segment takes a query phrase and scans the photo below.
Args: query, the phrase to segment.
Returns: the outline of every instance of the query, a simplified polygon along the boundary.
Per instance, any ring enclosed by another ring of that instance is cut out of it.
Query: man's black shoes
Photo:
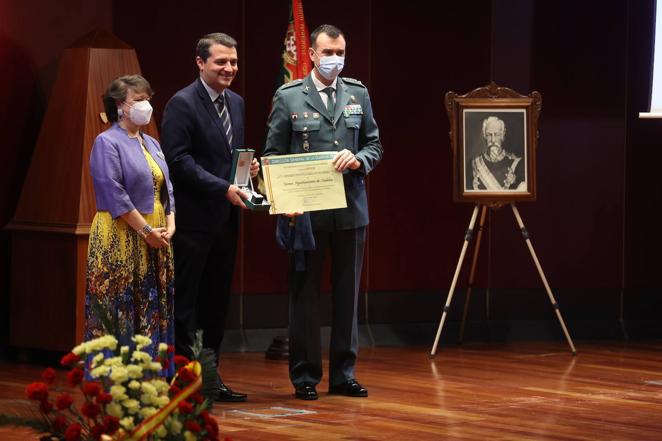
[[[295,387],[295,398],[303,400],[318,400],[318,395],[314,384],[309,383],[305,383],[301,385]]]
[[[368,390],[362,386],[356,381],[356,380],[352,379],[338,385],[333,385],[329,386],[329,394],[334,394],[343,395],[351,397],[368,397]]]
[[[227,386],[224,383],[220,382],[215,389],[215,402],[245,402],[247,399],[247,395],[242,393],[235,392]]]

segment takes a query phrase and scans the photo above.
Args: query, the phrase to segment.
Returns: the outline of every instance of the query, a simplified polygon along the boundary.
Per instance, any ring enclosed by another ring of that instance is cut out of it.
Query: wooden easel
[[[469,301],[471,294],[482,235],[487,210],[488,206],[477,203],[474,208],[468,228],[465,234],[464,242],[442,315],[430,355],[431,357],[435,356],[441,334],[450,306],[460,272],[466,253],[469,244],[473,237],[475,223],[480,208],[482,207],[479,225],[477,241],[474,251],[469,278],[469,282],[461,326],[460,335],[460,340],[462,340],[463,336]],[[550,300],[571,350],[572,354],[576,356],[576,350],[563,319],[558,304],[555,299],[545,276],[530,239],[529,234],[524,225],[518,210],[514,202],[511,202],[510,205],[521,233],[527,245]]]

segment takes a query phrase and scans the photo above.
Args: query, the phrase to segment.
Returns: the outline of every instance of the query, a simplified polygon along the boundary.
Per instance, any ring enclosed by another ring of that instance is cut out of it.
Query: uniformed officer
[[[346,42],[342,31],[331,25],[322,25],[311,33],[309,55],[315,67],[305,79],[282,86],[275,94],[268,124],[268,132],[264,155],[290,154],[321,151],[338,151],[334,160],[334,167],[343,174],[347,204],[346,208],[311,212],[299,217],[297,221],[308,216],[315,244],[314,250],[305,251],[305,267],[302,271],[292,258],[289,279],[290,321],[289,326],[290,378],[295,388],[295,397],[312,401],[318,397],[316,387],[322,377],[322,363],[318,303],[323,262],[329,248],[332,259],[331,271],[333,315],[330,347],[329,392],[356,397],[367,397],[368,391],[355,380],[354,370],[358,349],[357,303],[365,240],[365,228],[369,222],[365,178],[382,158],[383,152],[367,89],[360,81],[338,76],[344,64]]]

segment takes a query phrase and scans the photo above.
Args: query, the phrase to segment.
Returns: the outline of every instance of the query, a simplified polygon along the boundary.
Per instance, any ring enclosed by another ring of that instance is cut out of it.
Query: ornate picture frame
[[[522,95],[509,88],[497,86],[493,81],[490,85],[476,89],[464,95],[458,95],[452,91],[445,94],[445,104],[450,123],[450,136],[453,159],[453,197],[456,202],[503,203],[519,201],[534,201],[536,197],[536,151],[538,136],[538,121],[542,104],[542,98],[539,92]]]

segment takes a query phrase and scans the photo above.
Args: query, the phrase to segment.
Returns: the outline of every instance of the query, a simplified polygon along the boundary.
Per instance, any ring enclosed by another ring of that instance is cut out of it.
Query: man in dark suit
[[[236,41],[226,34],[214,33],[205,36],[198,41],[195,60],[201,74],[193,83],[176,93],[166,105],[163,116],[161,137],[162,145],[171,173],[177,207],[178,232],[173,239],[175,259],[175,334],[177,353],[190,356],[196,329],[203,329],[204,346],[214,350],[217,360],[224,332],[234,266],[239,215],[239,207],[245,208],[243,200],[246,196],[238,187],[230,182],[233,149],[244,147],[244,102],[242,97],[228,89],[238,70]],[[235,392],[223,384],[219,375],[216,401],[245,401],[247,395]],[[259,165],[255,160],[251,167],[252,178],[258,173]]]
[[[309,400],[317,399],[316,385],[321,381],[322,375],[318,302],[322,269],[326,253],[330,249],[332,258],[332,293],[333,311],[330,353],[329,392],[356,397],[365,397],[369,392],[355,380],[354,370],[358,349],[357,303],[365,240],[365,230],[369,221],[365,177],[381,160],[383,152],[367,89],[359,81],[337,76],[344,65],[345,37],[337,27],[323,24],[312,33],[309,55],[316,68],[306,78],[284,85],[276,92],[268,124],[268,132],[264,155],[276,155],[323,151],[337,151],[334,161],[335,169],[343,173],[347,208],[311,212],[295,218],[294,227],[308,231],[308,225],[302,225],[303,220],[309,219],[316,249],[306,251],[303,271],[296,256],[292,258],[289,281],[290,317],[289,331],[290,375],[297,398]]]

